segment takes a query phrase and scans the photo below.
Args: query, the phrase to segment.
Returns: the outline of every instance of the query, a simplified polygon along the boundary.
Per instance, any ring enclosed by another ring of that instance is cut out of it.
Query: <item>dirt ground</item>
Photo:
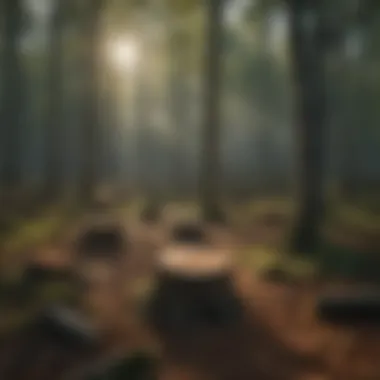
[[[131,246],[124,260],[117,265],[107,264],[101,261],[85,268],[74,268],[81,271],[87,285],[82,296],[82,310],[91,316],[103,334],[103,349],[105,353],[120,349],[126,353],[142,348],[159,352],[160,360],[158,375],[159,380],[358,380],[380,380],[380,332],[374,329],[348,330],[332,328],[317,321],[314,312],[316,298],[321,291],[337,284],[308,283],[288,285],[268,282],[255,276],[250,268],[236,266],[232,271],[231,280],[238,296],[244,304],[244,316],[238,325],[228,328],[211,330],[186,336],[154,330],[144,320],[141,308],[149,294],[155,270],[155,258],[166,242],[161,228],[136,225],[129,228]],[[281,239],[283,231],[277,225],[267,226],[260,225],[250,231],[223,229],[210,230],[216,246],[228,247],[233,252],[246,245],[257,244],[277,244]],[[63,254],[68,247],[56,247]]]

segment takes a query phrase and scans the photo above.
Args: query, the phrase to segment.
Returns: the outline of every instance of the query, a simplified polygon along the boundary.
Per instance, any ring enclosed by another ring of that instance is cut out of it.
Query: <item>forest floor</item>
[[[236,293],[244,303],[244,315],[239,325],[221,330],[213,330],[185,337],[168,333],[157,333],[145,323],[142,309],[154,287],[156,257],[165,245],[163,225],[149,226],[136,222],[125,222],[131,242],[130,250],[119,265],[108,265],[101,261],[92,263],[93,272],[100,268],[106,269],[91,284],[82,296],[80,308],[90,316],[103,333],[104,353],[119,351],[126,353],[141,350],[153,351],[160,357],[158,379],[169,380],[378,380],[380,376],[380,330],[366,328],[360,329],[337,329],[322,323],[315,317],[315,306],[318,295],[327,290],[351,291],[352,286],[358,287],[359,283],[353,281],[317,279],[313,275],[313,264],[294,262],[289,263],[278,249],[286,233],[287,220],[279,216],[267,214],[264,218],[257,218],[251,223],[220,228],[209,228],[214,247],[228,248],[234,257],[232,280]],[[70,267],[85,277],[92,278],[88,268],[79,268],[72,255],[70,243],[75,227],[71,227],[69,233],[55,245],[38,246],[32,258],[49,267]],[[378,252],[378,242],[374,237],[369,248],[367,235],[342,232],[342,226],[329,236],[337,245],[368,253]],[[283,266],[299,267],[297,281],[277,281],[263,276],[264,272],[279,263]],[[4,356],[7,348],[3,347],[0,357]]]

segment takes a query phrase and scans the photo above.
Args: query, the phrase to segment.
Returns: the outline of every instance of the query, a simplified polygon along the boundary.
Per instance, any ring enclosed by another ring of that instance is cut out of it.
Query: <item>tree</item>
[[[170,108],[171,120],[173,129],[174,139],[173,173],[176,183],[175,182],[177,197],[184,191],[185,149],[186,121],[186,73],[184,69],[186,65],[186,58],[185,51],[187,50],[186,37],[186,33],[182,30],[173,22],[169,31],[169,46],[170,74],[169,78],[170,98]]]
[[[86,13],[83,17],[84,38],[85,38],[83,61],[84,88],[83,95],[83,124],[81,144],[82,154],[80,186],[80,198],[86,203],[93,201],[98,178],[97,169],[100,142],[99,139],[99,130],[100,126],[98,109],[99,81],[100,52],[101,44],[101,15],[104,4],[104,0],[93,0],[88,3],[88,8]]]
[[[315,252],[319,245],[321,237],[320,230],[325,211],[324,189],[326,134],[326,107],[324,69],[324,54],[325,54],[323,13],[321,7],[321,3],[310,0],[288,0],[290,20],[290,40],[295,88],[296,114],[296,120],[298,143],[298,169],[297,173],[298,191],[297,197],[298,205],[298,211],[291,242],[292,250],[302,254]]]
[[[62,124],[63,78],[63,32],[65,17],[65,6],[68,1],[62,0],[55,0],[52,11],[49,29],[50,33],[49,50],[48,55],[49,59],[47,71],[48,103],[45,122],[45,153],[46,165],[45,190],[44,188],[45,195],[51,199],[55,199],[62,187],[63,175],[62,170],[63,160],[62,139]]]
[[[203,38],[202,29],[199,24],[203,21],[203,10],[200,6],[200,2],[196,0],[191,1],[187,0],[165,0],[165,12],[164,12],[166,24],[168,64],[169,114],[173,136],[172,163],[172,172],[175,188],[176,196],[180,197],[188,190],[186,184],[188,150],[189,128],[189,115],[190,81],[191,75],[195,72],[198,65],[197,58],[198,58],[194,51],[199,49]]]
[[[2,68],[3,72],[2,79],[2,87],[1,132],[1,137],[3,156],[3,176],[2,183],[10,194],[19,189],[22,181],[21,174],[21,158],[22,154],[21,141],[21,137],[24,113],[22,112],[23,102],[23,86],[24,82],[21,56],[20,39],[23,29],[23,21],[22,0],[4,0],[2,3],[4,15],[4,43]]]
[[[246,166],[250,166],[250,175],[256,184],[255,189],[262,194],[273,194],[283,190],[287,183],[283,176],[287,172],[285,159],[281,155],[281,148],[278,143],[280,140],[285,141],[284,137],[289,135],[290,118],[289,111],[289,82],[286,64],[281,58],[270,50],[270,46],[264,42],[268,39],[264,28],[258,28],[256,24],[250,21],[247,30],[237,31],[232,29],[229,34],[230,40],[230,51],[226,83],[228,89],[239,96],[240,103],[249,105],[249,113],[246,117],[247,121],[244,139],[249,145]],[[252,44],[251,34],[254,34],[259,43]],[[241,150],[240,143],[235,149]],[[246,183],[250,180],[245,179]]]
[[[223,10],[223,0],[207,0],[208,23],[207,28],[204,74],[204,90],[203,113],[203,136],[201,158],[200,189],[200,199],[203,216],[206,221],[221,221],[222,217],[219,202],[220,185],[219,180],[220,174],[219,151],[220,119],[220,96],[221,74],[222,32]]]

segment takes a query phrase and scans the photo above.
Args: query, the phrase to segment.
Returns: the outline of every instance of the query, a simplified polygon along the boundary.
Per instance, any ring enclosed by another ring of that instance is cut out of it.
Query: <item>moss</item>
[[[253,274],[270,281],[288,282],[314,278],[318,274],[319,268],[316,262],[309,260],[292,256],[286,255],[276,250],[263,246],[256,245],[258,246],[250,247],[243,251],[241,264],[252,269]]]
[[[1,258],[1,271],[3,277],[12,278],[16,278],[20,276],[26,258],[25,254],[39,246],[55,239],[60,236],[65,229],[64,226],[71,220],[79,214],[81,209],[64,205],[51,206],[48,210],[44,210],[38,218],[33,219],[19,218],[7,235],[3,235],[0,243],[2,252]]]
[[[269,249],[268,247],[260,245],[256,245],[254,246],[245,248],[240,254],[240,262],[244,267],[249,268],[257,272],[264,270],[269,267],[274,265],[279,260],[280,256],[279,252],[273,249]]]
[[[231,220],[235,223],[242,224],[255,222],[259,222],[271,216],[276,216],[277,218],[282,220],[291,218],[294,212],[294,203],[291,198],[283,197],[273,197],[271,198],[257,198],[243,203],[239,205],[234,204],[229,207],[229,215]]]
[[[334,206],[330,217],[329,224],[334,226],[339,225],[348,226],[354,228],[365,231],[374,232],[380,232],[380,216],[378,213],[374,212],[372,208],[366,207],[360,207],[360,205],[349,205],[340,203],[336,203]]]

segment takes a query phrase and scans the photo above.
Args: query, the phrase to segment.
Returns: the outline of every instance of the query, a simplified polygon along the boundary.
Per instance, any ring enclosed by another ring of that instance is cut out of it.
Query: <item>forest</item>
[[[367,0],[0,0],[0,378],[6,380],[94,379],[167,380],[375,380],[380,378],[379,352],[380,289],[380,104],[380,2]],[[330,317],[329,302],[336,296],[351,300],[342,315]],[[350,319],[363,301],[375,321],[356,324]]]

